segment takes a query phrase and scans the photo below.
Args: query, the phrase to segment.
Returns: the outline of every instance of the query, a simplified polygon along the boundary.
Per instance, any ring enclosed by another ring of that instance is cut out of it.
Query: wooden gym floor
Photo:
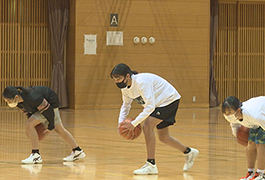
[[[0,110],[0,179],[8,180],[21,179],[43,179],[48,180],[52,179],[61,180],[76,179],[80,180],[84,179],[89,180],[196,180],[209,180],[238,179],[246,174],[246,160],[243,146],[238,145],[234,137],[232,136],[229,124],[223,118],[219,108],[209,109],[180,109],[177,114],[177,123],[169,128],[172,135],[188,146],[196,148],[201,151],[192,169],[186,173],[182,171],[185,159],[184,155],[180,152],[163,144],[157,138],[156,155],[156,161],[159,171],[159,175],[151,175],[147,176],[133,175],[133,170],[137,169],[144,165],[146,160],[146,154],[144,138],[142,133],[138,139],[131,141],[123,139],[117,132],[117,117],[120,110],[73,110],[61,109],[60,111],[64,126],[72,133],[80,147],[84,150],[87,155],[85,159],[73,162],[63,162],[62,158],[70,154],[71,150],[54,131],[42,141],[40,143],[40,151],[43,160],[43,164],[29,165],[20,164],[21,160],[26,158],[30,155],[31,149],[29,142],[26,136],[24,126],[26,119],[25,115],[18,110]],[[135,117],[142,109],[132,109],[129,117]]]

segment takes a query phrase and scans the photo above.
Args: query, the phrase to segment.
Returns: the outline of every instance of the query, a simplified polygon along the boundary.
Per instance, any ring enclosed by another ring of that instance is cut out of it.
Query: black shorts
[[[177,100],[168,105],[163,107],[159,107],[155,108],[155,109],[150,115],[150,116],[163,120],[163,121],[156,126],[158,130],[159,129],[162,129],[169,126],[174,124],[175,122],[175,117],[178,109],[179,103],[180,100]]]

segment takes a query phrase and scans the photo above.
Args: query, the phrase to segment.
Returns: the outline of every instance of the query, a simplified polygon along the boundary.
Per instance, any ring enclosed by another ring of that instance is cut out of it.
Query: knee
[[[153,130],[152,129],[151,125],[149,121],[145,121],[144,125],[143,123],[143,127],[142,127],[144,132],[148,132]]]

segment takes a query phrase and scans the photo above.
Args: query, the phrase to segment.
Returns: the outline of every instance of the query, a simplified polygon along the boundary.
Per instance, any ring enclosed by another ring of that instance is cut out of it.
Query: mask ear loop
[[[236,111],[233,115],[238,121],[238,116],[236,116]]]
[[[235,114],[234,115],[237,119],[237,121],[239,116],[237,116],[235,115],[239,113],[240,115],[241,111],[241,108],[240,107],[236,110]],[[238,111],[239,109],[239,112],[236,111]],[[241,104],[241,106],[242,106],[242,105]]]
[[[123,82],[126,83],[127,86],[128,79],[127,81],[127,73],[123,81]],[[125,81],[126,79],[126,82]]]

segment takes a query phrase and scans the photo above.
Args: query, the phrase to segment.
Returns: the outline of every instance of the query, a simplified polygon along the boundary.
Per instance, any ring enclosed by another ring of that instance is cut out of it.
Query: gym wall
[[[67,39],[67,82],[70,108],[80,109],[119,108],[121,104],[121,93],[110,77],[110,72],[115,65],[122,62],[128,64],[133,71],[154,73],[163,77],[173,84],[182,96],[181,100],[180,107],[209,107],[209,34],[210,12],[210,0],[164,0],[162,1],[152,0],[71,0],[70,5],[70,24]],[[84,35],[97,35],[97,42],[96,55],[90,55],[84,54]],[[123,46],[110,45],[106,46],[106,31],[123,31]],[[151,36],[155,38],[155,43],[136,44],[132,41],[137,35],[140,39],[145,36],[148,40]],[[110,14],[118,13],[118,27],[110,27]],[[141,107],[133,103],[133,107]]]

